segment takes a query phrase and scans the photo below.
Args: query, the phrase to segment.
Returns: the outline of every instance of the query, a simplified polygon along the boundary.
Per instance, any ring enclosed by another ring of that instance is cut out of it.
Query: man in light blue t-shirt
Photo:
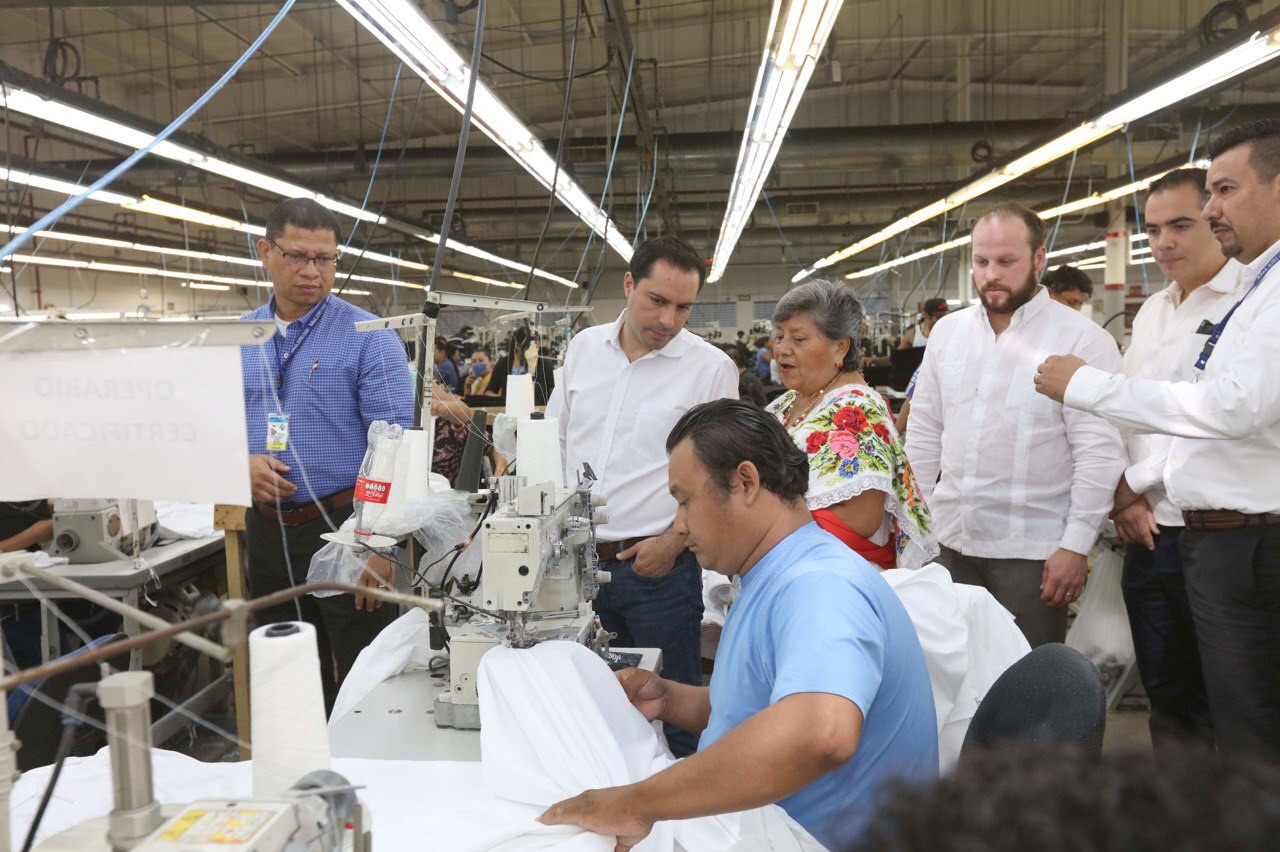
[[[734,812],[775,802],[826,846],[857,834],[878,790],[890,779],[927,781],[938,776],[936,713],[923,653],[906,610],[875,567],[814,524],[803,500],[808,481],[808,461],[775,418],[746,402],[722,400],[693,407],[677,424],[668,438],[670,491],[680,504],[675,523],[704,568],[741,577],[742,591],[726,618],[710,688],[678,684],[640,670],[624,670],[618,676],[633,704],[646,716],[701,734],[698,753],[635,785],[589,791],[552,807],[539,819],[546,824],[571,823],[618,839],[619,848],[629,848],[645,836],[656,821]]]

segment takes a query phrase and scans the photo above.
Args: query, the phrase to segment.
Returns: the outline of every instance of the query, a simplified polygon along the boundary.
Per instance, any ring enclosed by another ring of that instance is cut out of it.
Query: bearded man
[[[941,550],[939,560],[958,582],[984,586],[1011,612],[1032,646],[1065,640],[1067,604],[1079,598],[1087,575],[1086,558],[1111,507],[1113,491],[1124,469],[1123,441],[1115,428],[1096,415],[1069,408],[1035,392],[1034,373],[1046,354],[1070,353],[1107,372],[1119,372],[1123,363],[1114,340],[1095,323],[1053,299],[1037,281],[1046,261],[1045,224],[1031,209],[1005,202],[984,213],[972,230],[972,275],[981,304],[944,316],[933,330],[913,396],[907,453],[932,511]]]

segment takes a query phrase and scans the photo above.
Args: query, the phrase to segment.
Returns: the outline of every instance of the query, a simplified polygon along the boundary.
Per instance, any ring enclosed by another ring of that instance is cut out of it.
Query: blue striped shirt
[[[266,454],[267,415],[278,412],[289,414],[287,450],[273,454],[293,469],[283,477],[298,487],[289,503],[309,502],[353,487],[366,450],[368,428],[375,419],[411,426],[413,418],[413,390],[405,349],[395,331],[356,332],[353,323],[377,317],[330,294],[300,319],[290,324],[286,335],[275,334],[266,344],[241,347],[249,454]],[[241,318],[248,320],[274,320],[274,296],[265,305]]]

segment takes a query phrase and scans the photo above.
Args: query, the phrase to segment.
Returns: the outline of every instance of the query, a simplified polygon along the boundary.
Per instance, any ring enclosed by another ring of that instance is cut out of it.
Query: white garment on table
[[[503,799],[535,806],[534,816],[550,805],[589,790],[637,783],[675,763],[651,724],[631,706],[614,674],[596,654],[576,642],[550,641],[522,650],[499,646],[482,657],[477,682],[480,699],[482,765],[485,785]],[[634,848],[639,852],[671,852],[675,850],[822,850],[821,846],[776,804],[739,813],[657,823],[649,836]],[[563,826],[551,829],[532,822],[520,834],[544,835],[550,831],[565,832]],[[514,838],[497,829],[486,839],[494,846]],[[592,844],[581,848],[612,850],[612,838],[597,847],[600,838],[591,834]],[[586,834],[577,828],[570,834]]]
[[[164,540],[204,538],[215,534],[213,503],[192,503],[168,501],[156,501],[154,505],[157,521],[160,528],[160,538]]]
[[[566,352],[563,383],[557,383],[547,407],[547,417],[558,419],[567,484],[577,483],[584,462],[589,463],[598,479],[596,490],[607,495],[610,522],[597,530],[601,542],[658,535],[666,530],[676,514],[676,502],[668,493],[666,439],[679,418],[693,406],[721,398],[738,399],[738,372],[726,354],[685,329],[663,348],[630,362],[618,341],[626,311],[614,322],[589,328],[573,338]]]
[[[1278,263],[1233,314],[1198,382],[1175,382],[1128,378],[1114,370],[1081,368],[1073,377],[1065,392],[1066,405],[1101,415],[1122,428],[1173,436],[1161,474],[1169,498],[1179,510],[1231,510],[1251,514],[1280,512],[1280,385],[1275,372],[1280,361],[1280,267]],[[1270,259],[1280,251],[1278,241],[1242,269],[1236,298],[1243,296]]]
[[[414,607],[382,630],[369,645],[362,649],[341,685],[328,721],[330,728],[349,713],[377,686],[388,679],[404,672],[428,670],[433,657],[447,658],[446,652],[430,649],[430,627],[427,611]]]
[[[931,510],[938,541],[967,557],[1045,559],[1061,548],[1087,556],[1111,507],[1114,488],[1125,465],[1120,433],[1101,418],[1065,407],[1036,392],[1033,381],[1036,369],[1048,355],[1074,354],[1104,369],[1118,372],[1122,362],[1114,340],[1095,323],[1049,297],[1041,286],[1033,298],[1015,312],[1007,329],[997,338],[981,305],[952,312],[935,324],[916,385],[905,449]]]
[[[1009,612],[983,587],[954,583],[946,568],[935,562],[916,570],[894,569],[881,573],[904,605],[920,640],[933,691],[939,734],[939,771],[947,773],[956,765],[967,729],[980,701],[1001,674],[1030,651],[1030,646]]]
[[[1214,277],[1185,296],[1181,287],[1175,281],[1145,301],[1133,321],[1131,342],[1123,357],[1125,376],[1174,382],[1195,380],[1194,364],[1209,336],[1200,329],[1214,326],[1231,307],[1242,267],[1236,259],[1229,259]],[[1183,526],[1181,511],[1168,499],[1163,486],[1164,465],[1172,438],[1166,435],[1125,433],[1129,465],[1125,474],[1129,486],[1147,498],[1159,525]]]

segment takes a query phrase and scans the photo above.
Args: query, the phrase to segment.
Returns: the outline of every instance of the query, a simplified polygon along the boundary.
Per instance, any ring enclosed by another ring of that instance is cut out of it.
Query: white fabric
[[[157,501],[154,505],[157,522],[160,528],[160,538],[164,540],[205,538],[220,533],[214,529],[214,512],[212,503],[193,503],[166,501]]]
[[[981,305],[949,313],[934,326],[918,377],[907,435],[907,454],[930,508],[939,542],[972,557],[1045,559],[1061,548],[1087,556],[1112,505],[1113,492],[1125,463],[1120,433],[1101,418],[1065,407],[1036,392],[1033,380],[1036,369],[1048,355],[1072,354],[1113,373],[1122,367],[1115,341],[1094,322],[1050,299],[1043,287],[1035,296],[1015,312],[1007,329],[997,338]]]
[[[562,457],[566,466],[566,483],[576,483],[584,461],[590,464],[599,480],[597,490],[607,495],[610,523],[598,527],[600,541],[614,541],[663,533],[675,516],[676,504],[668,492],[665,441],[680,416],[695,405],[722,398],[738,399],[738,373],[728,355],[685,329],[661,349],[630,362],[618,340],[625,316],[625,310],[615,322],[589,328],[573,338],[566,352],[563,383],[557,383],[547,407],[546,417],[559,420]]]
[[[1274,374],[1280,359],[1280,268],[1278,264],[1235,312],[1203,374],[1198,382],[1174,382],[1127,378],[1113,370],[1083,368],[1076,372],[1066,390],[1065,403],[1073,408],[1094,412],[1123,428],[1172,435],[1162,475],[1168,498],[1181,510],[1231,510],[1254,514],[1280,511],[1280,385]],[[1280,250],[1279,241],[1241,270],[1239,296],[1251,286],[1266,262]]]
[[[490,790],[503,799],[534,806],[533,816],[549,806],[583,791],[636,783],[675,763],[651,724],[631,706],[613,673],[597,655],[575,642],[544,642],[528,650],[497,647],[482,658],[477,681],[480,698],[483,779]],[[635,847],[640,852],[669,852],[673,850],[821,850],[821,846],[776,805],[742,813],[658,823],[649,837]],[[559,848],[611,850],[614,841],[574,830],[579,836]],[[520,833],[509,837],[496,831],[488,840],[494,844],[528,834],[539,836],[551,831],[563,834],[564,828],[513,826]]]
[[[350,712],[376,687],[387,679],[407,671],[428,670],[433,657],[444,657],[443,653],[430,649],[428,613],[424,610],[414,607],[382,630],[374,640],[361,651],[343,682],[335,701],[328,723],[330,728]]]
[[[947,569],[935,562],[916,570],[894,569],[881,573],[904,605],[919,637],[929,674],[937,714],[940,772],[947,773],[955,766],[970,722],[979,703],[999,675],[1031,649],[1012,617],[984,588],[953,583]]]
[[[702,568],[703,586],[703,603],[704,609],[701,627],[701,643],[700,656],[705,659],[714,660],[730,603],[740,593],[740,586],[736,578],[732,580],[727,576]]]
[[[1230,258],[1213,278],[1184,297],[1182,288],[1175,282],[1148,298],[1134,318],[1131,342],[1123,357],[1124,373],[1128,377],[1178,382],[1195,380],[1194,364],[1209,335],[1197,332],[1205,321],[1215,326],[1233,303],[1242,265]],[[1132,489],[1146,497],[1159,524],[1170,526],[1183,526],[1182,512],[1167,498],[1163,484],[1163,470],[1172,438],[1166,435],[1125,433],[1129,465],[1124,476]]]

